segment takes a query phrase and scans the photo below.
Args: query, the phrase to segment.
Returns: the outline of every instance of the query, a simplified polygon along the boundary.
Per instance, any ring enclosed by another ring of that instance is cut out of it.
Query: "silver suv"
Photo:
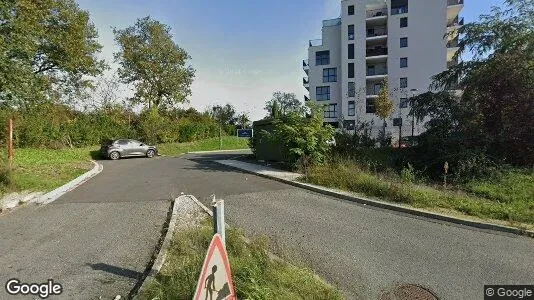
[[[146,157],[151,158],[157,155],[157,148],[154,146],[150,146],[136,140],[128,139],[120,139],[116,140],[108,140],[102,143],[100,151],[103,157],[108,158],[114,160],[125,157]]]

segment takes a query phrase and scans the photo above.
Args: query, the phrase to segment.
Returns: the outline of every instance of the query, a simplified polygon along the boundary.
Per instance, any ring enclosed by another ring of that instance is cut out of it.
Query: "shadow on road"
[[[89,263],[85,264],[89,266],[94,270],[98,270],[124,277],[135,279],[137,280],[143,277],[143,274],[139,272],[132,270],[119,267],[103,263],[91,264]]]

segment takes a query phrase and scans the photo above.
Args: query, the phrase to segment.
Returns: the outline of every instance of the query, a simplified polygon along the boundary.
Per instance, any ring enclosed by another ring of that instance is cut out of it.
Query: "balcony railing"
[[[304,70],[308,70],[309,68],[309,60],[307,59],[305,60],[303,60],[303,68]]]
[[[388,15],[387,8],[381,8],[383,9],[378,9],[370,10],[366,11],[366,18],[370,18],[377,17],[386,16]]]
[[[456,61],[451,61],[447,62],[447,68],[449,69],[454,67],[458,65],[458,62]]]
[[[464,24],[464,18],[459,18],[458,15],[455,19],[447,24],[447,27],[459,26],[463,26]]]
[[[388,48],[373,48],[369,49],[366,49],[366,57],[371,57],[376,56],[387,55],[388,53]]]
[[[367,30],[367,37],[373,37],[387,35],[387,31],[388,32],[386,27],[377,27],[375,28],[371,28]]]
[[[366,95],[369,96],[375,96],[379,94],[379,89],[371,88],[368,87],[366,90]]]
[[[336,19],[324,20],[323,21],[323,27],[327,27],[341,25],[341,19],[339,18]]]
[[[309,78],[307,77],[303,77],[303,85],[308,85],[309,83]]]
[[[459,47],[459,44],[457,40],[451,40],[453,41],[449,41],[447,44],[447,48],[455,48]]]
[[[391,13],[392,15],[408,13],[408,6],[400,6],[402,7],[391,8]]]
[[[310,40],[309,43],[309,47],[323,46],[322,45],[322,39],[316,39],[314,40]]]
[[[304,96],[304,100],[305,102],[310,101],[309,97],[305,95]]]
[[[375,68],[368,68],[366,74],[366,76],[386,75],[388,74],[388,70],[386,66],[375,66]]]
[[[459,5],[464,4],[464,0],[447,0],[447,4],[448,6]]]

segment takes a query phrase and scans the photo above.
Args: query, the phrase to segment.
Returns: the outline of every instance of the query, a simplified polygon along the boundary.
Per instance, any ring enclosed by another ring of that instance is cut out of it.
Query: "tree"
[[[237,125],[244,129],[248,128],[250,125],[250,120],[249,116],[245,113],[241,113],[236,117]]]
[[[229,125],[234,125],[237,121],[235,108],[230,104],[226,104],[225,106],[217,105],[212,108],[212,115],[211,115],[219,124],[224,126]]]
[[[195,72],[192,67],[186,66],[186,62],[190,57],[185,50],[179,47],[172,39],[170,27],[148,17],[137,20],[135,25],[122,30],[114,29],[115,38],[121,50],[115,54],[115,59],[119,62],[120,66],[118,73],[122,81],[127,84],[133,84],[135,88],[135,94],[131,100],[134,104],[143,103],[149,108],[154,107],[158,109],[163,106],[172,106],[178,103],[187,102],[187,98],[191,93],[191,86]]]
[[[467,112],[463,117],[456,120],[460,137],[468,137],[477,132],[478,141],[469,140],[461,142],[471,148],[485,151],[489,154],[519,164],[531,164],[534,159],[534,117],[534,66],[534,2],[530,0],[506,0],[506,9],[494,7],[489,15],[481,15],[478,21],[465,25],[459,29],[459,50],[456,54],[455,59],[469,50],[474,56],[472,60],[463,62],[435,76],[433,85],[435,89],[446,90],[458,85],[463,91],[455,108]],[[419,98],[424,109],[429,101]],[[428,115],[435,113],[430,106],[426,106]],[[433,128],[437,125],[431,122],[427,127]],[[435,99],[442,98],[442,94],[434,95]],[[415,108],[421,112],[421,108]]]
[[[300,112],[303,108],[302,102],[298,100],[294,93],[289,93],[277,91],[278,92],[274,92],[272,98],[266,102],[265,110],[267,110],[270,117],[274,117],[273,112],[273,108],[279,107],[279,111],[281,115],[285,115],[291,112]]]
[[[88,12],[81,10],[73,0],[11,0],[0,2],[0,74],[0,100],[6,101],[13,106],[22,107],[38,101],[49,100],[68,102],[85,91],[92,83],[86,76],[95,76],[101,73],[105,67],[105,63],[95,57],[102,47],[97,41],[98,35],[94,26],[89,20]]]
[[[374,102],[375,108],[375,113],[383,122],[383,130],[381,134],[381,139],[383,143],[387,139],[386,134],[386,119],[390,117],[394,109],[394,105],[392,101],[389,96],[389,84],[386,78],[382,83],[381,88],[379,92],[378,97]]]

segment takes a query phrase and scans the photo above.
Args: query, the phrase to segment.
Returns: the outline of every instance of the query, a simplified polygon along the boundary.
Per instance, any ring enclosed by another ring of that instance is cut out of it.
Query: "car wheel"
[[[155,151],[151,149],[149,149],[146,154],[147,157],[149,158],[153,158],[155,155]]]
[[[119,152],[115,151],[114,151],[109,154],[109,158],[112,160],[117,160],[121,157],[120,156]]]

